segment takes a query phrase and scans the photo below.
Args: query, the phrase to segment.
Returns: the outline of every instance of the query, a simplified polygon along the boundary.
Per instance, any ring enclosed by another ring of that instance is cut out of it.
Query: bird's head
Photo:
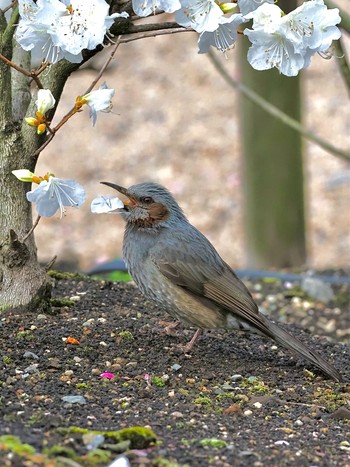
[[[169,227],[180,220],[186,220],[185,215],[170,192],[164,187],[156,183],[150,182],[146,182],[134,185],[127,188],[108,182],[100,182],[113,188],[123,195],[122,200],[125,206],[120,211],[122,215],[128,224],[132,224],[143,229],[157,229],[161,227]]]

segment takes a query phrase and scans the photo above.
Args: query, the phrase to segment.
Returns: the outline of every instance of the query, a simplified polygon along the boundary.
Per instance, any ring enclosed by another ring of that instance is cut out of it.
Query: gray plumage
[[[340,373],[320,355],[308,348],[301,342],[261,314],[249,291],[215,249],[205,236],[189,223],[183,212],[169,191],[160,185],[153,183],[143,183],[126,188],[107,182],[101,182],[116,189],[127,197],[128,201],[121,213],[126,222],[123,246],[123,255],[133,279],[144,294],[158,303],[175,319],[200,329],[211,329],[216,328],[237,329],[254,332],[264,336],[269,337],[308,360],[336,381],[341,381]]]

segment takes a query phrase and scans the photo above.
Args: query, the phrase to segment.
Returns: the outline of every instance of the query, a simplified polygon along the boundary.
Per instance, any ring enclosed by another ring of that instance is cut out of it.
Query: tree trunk
[[[0,217],[0,309],[11,308],[24,305],[41,309],[49,306],[48,298],[50,294],[50,281],[45,269],[38,264],[37,251],[33,233],[23,241],[23,239],[32,227],[32,205],[26,200],[26,192],[31,189],[30,183],[22,183],[10,172],[17,169],[27,169],[34,172],[38,156],[33,154],[44,141],[46,136],[38,136],[33,128],[22,122],[23,117],[36,115],[36,93],[31,97],[29,80],[0,60]],[[12,37],[15,29],[14,25],[18,20],[18,13],[14,12],[8,25],[0,10],[0,51],[7,59],[12,60],[26,69],[30,70],[30,54],[20,49],[13,54]],[[41,79],[44,87],[49,88],[58,102],[64,86],[71,72],[77,69],[80,65],[67,62],[63,60],[49,68]],[[48,117],[52,118],[56,109],[53,109]]]
[[[300,134],[285,125],[245,98],[242,104],[242,121],[244,168],[245,223],[249,265],[261,267],[273,266],[278,267],[300,266],[306,261],[303,183],[302,143]],[[299,77],[290,78],[280,75],[277,70],[263,71],[255,71],[246,60],[249,41],[241,41],[241,58],[242,81],[259,94],[295,119],[300,120],[301,113],[300,96],[300,82]],[[296,7],[296,1],[287,2],[291,9]]]

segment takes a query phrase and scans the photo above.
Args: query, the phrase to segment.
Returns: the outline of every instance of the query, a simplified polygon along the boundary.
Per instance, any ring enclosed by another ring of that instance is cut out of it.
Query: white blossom
[[[208,52],[210,46],[214,47],[223,52],[224,52],[233,46],[237,38],[237,30],[238,26],[244,22],[249,21],[240,14],[234,14],[229,17],[222,16],[219,21],[219,27],[215,31],[211,32],[204,31],[200,34],[198,42],[198,46],[199,48],[198,53],[204,53]]]
[[[206,31],[211,32],[215,31],[219,26],[219,22],[223,14],[223,12],[218,4],[213,0],[181,0],[181,9],[176,12],[176,22],[182,26],[192,28],[199,33]]]
[[[238,5],[241,13],[244,16],[260,7],[263,3],[267,2],[268,3],[273,3],[276,1],[274,0],[237,0]]]
[[[36,175],[27,169],[19,169],[17,170],[13,170],[12,173],[14,175],[21,181],[26,182],[32,182],[32,178]]]
[[[326,53],[331,45],[332,41],[340,37],[340,32],[336,25],[340,22],[339,9],[328,10],[324,4],[323,0],[309,0],[286,16],[279,7],[265,3],[254,11],[247,14],[245,18],[253,18],[253,24],[252,29],[245,29],[243,34],[247,35],[252,44],[248,52],[248,61],[256,70],[265,70],[275,67],[283,74],[287,76],[294,76],[298,74],[299,70],[308,66],[312,55],[318,52]]]
[[[65,206],[80,207],[85,202],[86,196],[83,187],[74,180],[63,180],[50,175],[47,180],[42,180],[38,187],[26,194],[28,201],[35,203],[38,214],[43,217],[50,217],[54,215],[58,209],[60,209],[61,215],[61,219],[65,211]]]
[[[138,16],[143,17],[147,16],[151,14],[154,14],[156,10],[164,11],[168,13],[172,13],[180,9],[181,5],[179,0],[132,0],[132,6],[134,11]]]
[[[80,100],[77,102],[87,103],[90,108],[90,117],[92,120],[93,127],[95,125],[97,118],[97,111],[104,111],[108,112],[111,108],[112,104],[111,100],[115,93],[115,90],[108,88],[107,84],[104,82],[98,90],[92,91],[85,95],[78,98]]]
[[[37,98],[36,103],[38,111],[41,115],[45,115],[48,110],[52,109],[55,105],[55,99],[49,89],[39,89],[37,94]]]
[[[24,50],[41,49],[43,58],[48,61],[54,63],[63,58],[78,64],[82,59],[82,49],[94,50],[98,44],[103,43],[104,37],[116,17],[128,17],[127,12],[108,15],[109,7],[105,0],[37,0],[37,4],[31,0],[19,0],[19,10],[21,18],[16,33],[16,40]]]
[[[339,15],[339,10],[336,8],[328,10],[323,0],[312,0],[304,3],[284,17],[282,21],[287,22],[289,27],[286,32],[286,36],[295,43],[306,49],[308,48],[318,52],[324,52],[328,50],[331,45],[333,40],[339,39],[341,35],[340,31],[336,24],[340,23],[341,19]]]
[[[111,213],[116,210],[118,209],[122,209],[124,207],[124,203],[117,197],[112,197],[100,196],[92,200],[91,207],[91,212],[94,213],[100,214],[101,213]]]

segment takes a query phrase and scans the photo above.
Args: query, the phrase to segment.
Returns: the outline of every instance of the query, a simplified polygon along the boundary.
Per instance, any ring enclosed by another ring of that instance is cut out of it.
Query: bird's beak
[[[127,193],[127,189],[123,187],[113,183],[109,182],[101,182],[99,183],[104,184],[113,188],[117,191],[123,195],[124,195],[122,199],[120,200],[127,206],[135,206],[136,204],[136,200],[131,197]],[[125,198],[126,196],[126,200]]]

